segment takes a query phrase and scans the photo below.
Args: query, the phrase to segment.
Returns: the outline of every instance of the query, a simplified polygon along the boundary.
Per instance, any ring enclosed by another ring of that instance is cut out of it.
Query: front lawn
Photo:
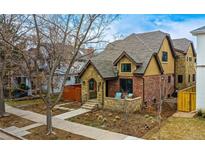
[[[172,140],[204,140],[205,138],[205,119],[199,118],[182,118],[170,117],[163,123],[161,128],[160,129],[160,133],[158,129],[154,129],[146,134],[143,138],[148,139],[153,139]]]
[[[22,101],[9,100],[6,102],[7,104],[20,109],[25,110],[31,111],[41,114],[46,115],[46,106],[44,102],[40,99],[34,99],[30,100],[20,100]],[[68,110],[64,110],[56,108],[54,108],[52,109],[52,113],[54,116],[57,115],[62,114],[69,111],[69,108],[74,109],[80,108],[81,104],[77,102],[66,102],[61,101],[60,103],[59,101],[59,104],[63,104],[60,106],[65,107],[69,107]],[[63,106],[64,102],[65,104],[65,106]]]
[[[70,133],[59,129],[53,128],[53,130],[55,134],[47,135],[47,132],[45,124],[44,126],[40,126],[29,130],[28,131],[32,133],[25,136],[23,137],[30,140],[89,140],[91,139],[83,136],[82,136]]]

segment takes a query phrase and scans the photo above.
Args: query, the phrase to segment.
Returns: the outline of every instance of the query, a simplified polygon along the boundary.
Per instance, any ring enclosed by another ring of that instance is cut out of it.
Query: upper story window
[[[196,80],[196,76],[197,75],[193,74],[193,82],[197,81]]]
[[[165,51],[163,51],[162,54],[162,62],[168,62],[168,53]]]
[[[131,64],[129,63],[125,63],[121,64],[121,72],[131,72]]]
[[[178,83],[183,83],[183,75],[178,75]]]
[[[189,61],[191,62],[192,61],[192,57],[189,57]]]

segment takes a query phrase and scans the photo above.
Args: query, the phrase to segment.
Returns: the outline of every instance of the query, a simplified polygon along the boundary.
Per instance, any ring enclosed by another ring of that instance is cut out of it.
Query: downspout
[[[142,75],[143,83],[143,101],[144,103],[144,99],[145,95],[144,97],[145,93],[145,89],[144,86],[145,88],[144,82],[145,84],[144,79],[144,77]]]

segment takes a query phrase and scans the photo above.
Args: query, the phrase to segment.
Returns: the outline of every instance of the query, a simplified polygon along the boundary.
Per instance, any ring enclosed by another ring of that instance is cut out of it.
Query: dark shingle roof
[[[205,34],[205,26],[201,27],[190,32],[194,35],[203,34]]]
[[[185,54],[188,50],[188,49],[192,42],[189,40],[185,38],[182,38],[178,39],[173,39],[173,45],[176,50],[179,50],[184,52]]]
[[[194,55],[196,55],[195,48],[194,50],[193,42],[192,41],[185,38],[181,38],[179,39],[174,39],[172,40],[173,44],[174,47],[176,51],[186,54],[190,46],[190,44],[193,48]]]
[[[114,74],[112,69],[113,67],[113,63],[124,51],[128,55],[137,63],[141,63],[142,65],[137,69],[135,73],[139,74],[143,74],[145,71],[150,60],[153,55],[154,54],[158,53],[159,50],[165,37],[169,37],[169,34],[159,31],[155,31],[153,32],[134,34],[132,34],[124,39],[125,40],[118,40],[108,44],[104,51],[102,52],[97,56],[91,59],[92,63],[94,64],[96,68],[99,72],[103,72],[102,76],[105,77],[114,77]]]

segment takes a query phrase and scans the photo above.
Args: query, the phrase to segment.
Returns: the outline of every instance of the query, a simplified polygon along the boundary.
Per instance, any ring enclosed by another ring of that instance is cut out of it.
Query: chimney
[[[94,53],[94,48],[90,47],[86,49],[86,54],[88,59],[91,59],[93,57]]]
[[[205,83],[204,76],[205,78],[205,63],[204,59],[205,55],[205,26],[202,27],[191,31],[192,35],[196,36],[197,38],[197,64],[196,86],[196,107],[198,111],[200,109],[205,110],[205,97],[204,93]]]

